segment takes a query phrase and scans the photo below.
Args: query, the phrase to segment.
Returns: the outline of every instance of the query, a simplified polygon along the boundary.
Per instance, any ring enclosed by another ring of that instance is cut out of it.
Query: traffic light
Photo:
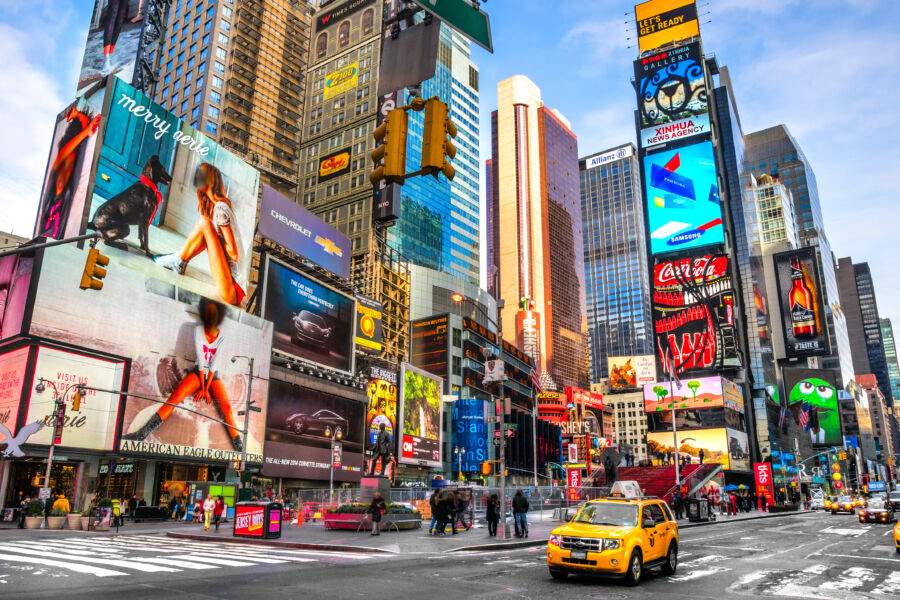
[[[240,472],[241,470],[242,465],[240,459],[236,459],[231,461],[231,467],[233,471]]]
[[[80,406],[82,401],[84,397],[84,393],[80,389],[75,392],[73,396],[72,405],[72,411],[80,411]]]
[[[833,487],[837,490],[843,489],[842,475],[841,471],[841,467],[838,461],[838,455],[836,454],[831,456],[833,461],[832,466],[832,473]]]
[[[456,156],[456,149],[449,138],[455,138],[458,130],[449,117],[449,108],[447,104],[441,101],[436,97],[426,100],[421,166],[421,171],[426,174],[430,174],[437,178],[439,173],[443,173],[451,181],[455,175],[455,170],[449,162]]]
[[[382,180],[389,183],[397,181],[402,182],[406,172],[406,163],[408,116],[404,108],[396,108],[387,113],[384,123],[373,131],[374,136],[377,146],[370,154],[372,160],[376,165],[381,164],[374,169],[369,178],[372,184],[377,187]]]
[[[488,462],[484,462],[481,466],[481,474],[485,476],[490,476],[491,474],[491,464]]]
[[[101,254],[99,250],[95,248],[91,248],[88,252],[88,254],[80,284],[80,289],[91,289],[100,290],[103,286],[102,280],[107,274],[105,267],[109,264],[109,258]]]

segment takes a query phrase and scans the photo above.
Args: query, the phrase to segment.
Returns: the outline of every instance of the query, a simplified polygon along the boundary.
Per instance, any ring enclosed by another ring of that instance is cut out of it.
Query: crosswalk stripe
[[[871,594],[882,595],[890,595],[896,597],[900,596],[900,572],[896,571],[892,571],[885,579],[882,583],[872,590]]]
[[[242,556],[217,552],[203,551],[201,555],[205,557],[231,559],[249,562],[251,564],[255,563],[274,564],[282,564],[290,561],[279,559],[273,559],[255,556]],[[183,557],[189,560],[196,555],[192,554],[187,554]],[[302,562],[311,561],[314,559],[299,559]]]
[[[320,553],[314,552],[275,550],[250,548],[237,544],[206,542],[197,542],[193,543],[159,543],[155,544],[158,548],[169,550],[183,551],[187,549],[205,552],[212,550],[220,554],[227,554],[232,556],[252,559],[256,557],[269,558],[276,558],[291,561],[305,562],[309,560],[308,556]],[[335,553],[341,555],[345,553]]]
[[[687,573],[668,577],[668,580],[672,582],[678,582],[689,581],[717,574],[732,570],[730,568],[718,566],[710,566],[700,569],[689,570]]]
[[[66,561],[66,562],[35,557],[18,556],[9,554],[0,557],[0,562],[21,562],[33,565],[40,565],[65,569],[83,574],[90,574],[99,577],[122,576],[128,574],[123,572],[87,565]],[[4,550],[1,546],[0,550]]]
[[[176,558],[179,560],[189,560],[201,563],[210,563],[216,565],[221,565],[234,567],[253,566],[257,566],[256,563],[240,561],[229,558],[215,558],[208,556],[180,556]]]
[[[328,556],[361,559],[367,559],[374,558],[372,554],[357,552],[343,552],[312,549],[278,548],[271,546],[260,547],[226,541],[206,542],[187,540],[182,541],[178,538],[163,538],[155,536],[141,535],[133,535],[128,537],[170,548],[173,547],[184,548],[186,544],[196,548],[204,548],[213,547],[241,553],[261,554],[265,556],[275,555],[280,556]]]
[[[215,569],[220,567],[214,565],[202,564],[185,560],[179,560],[157,557],[130,557],[129,561],[136,561],[145,563],[166,565],[171,566],[197,570]]]
[[[835,578],[829,580],[820,585],[820,589],[837,590],[852,590],[861,587],[867,583],[875,580],[875,574],[872,569],[860,567],[851,567],[844,571]]]
[[[69,560],[77,560],[97,562],[102,562],[103,565],[115,567],[132,569],[145,572],[176,572],[180,570],[162,566],[133,564],[126,560],[118,560],[102,558],[94,559],[90,558],[58,551],[51,551],[39,550],[26,547],[20,547],[9,545],[0,545],[0,551],[4,551],[38,557],[53,559],[57,558]]]

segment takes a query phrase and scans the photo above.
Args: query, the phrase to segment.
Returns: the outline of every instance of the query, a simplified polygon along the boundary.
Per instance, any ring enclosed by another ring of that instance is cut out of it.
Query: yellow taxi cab
[[[896,552],[900,554],[900,520],[898,520],[893,530],[893,536],[895,547]]]
[[[856,508],[860,508],[864,506],[865,504],[865,499],[861,496],[857,496],[859,495],[853,497],[853,506]]]
[[[629,585],[637,585],[645,568],[660,567],[665,575],[674,574],[677,568],[678,528],[669,506],[655,497],[611,497],[589,501],[582,505],[569,523],[552,530],[547,547],[547,564],[553,579],[564,580],[570,573],[593,574],[624,578]]]
[[[831,510],[833,504],[836,500],[836,497],[832,496],[826,496],[824,499],[823,504],[825,512],[826,511]]]

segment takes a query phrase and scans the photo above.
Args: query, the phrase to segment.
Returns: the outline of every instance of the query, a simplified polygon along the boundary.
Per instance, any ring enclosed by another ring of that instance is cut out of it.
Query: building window
[[[197,106],[192,109],[191,116],[192,119],[196,119],[199,115],[200,111],[200,108],[201,107]]]
[[[218,104],[221,102],[221,94],[218,92],[211,92],[210,97],[211,101]]]
[[[220,21],[220,27],[222,30],[227,32],[230,31],[230,23],[228,22],[223,19],[221,20]]]
[[[219,61],[215,62],[214,67],[215,72],[222,74],[224,74],[225,68],[224,64],[220,63]]]
[[[199,92],[199,91],[195,94],[194,99],[194,101],[195,103],[199,103],[201,101],[202,97],[202,92]]]
[[[227,46],[229,41],[229,40],[228,36],[220,32],[217,39],[219,43]]]
[[[223,84],[223,80],[217,76],[213,76],[212,79],[212,86],[216,88],[221,89]]]
[[[220,47],[216,47],[216,54],[217,58],[224,60],[226,59],[226,50]]]
[[[219,108],[213,106],[209,106],[207,112],[208,116],[212,118],[218,118],[219,114]]]

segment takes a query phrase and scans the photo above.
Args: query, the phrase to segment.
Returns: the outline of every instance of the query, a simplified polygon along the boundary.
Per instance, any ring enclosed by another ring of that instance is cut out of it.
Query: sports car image
[[[348,420],[339,414],[327,409],[321,409],[311,414],[301,413],[296,413],[285,419],[285,428],[297,434],[316,434],[335,439],[341,439],[348,430]]]
[[[319,316],[305,310],[302,310],[293,314],[292,321],[293,328],[292,343],[297,345],[315,348],[322,352],[327,354],[330,349],[329,339],[332,332],[332,328],[327,327],[325,321]]]

